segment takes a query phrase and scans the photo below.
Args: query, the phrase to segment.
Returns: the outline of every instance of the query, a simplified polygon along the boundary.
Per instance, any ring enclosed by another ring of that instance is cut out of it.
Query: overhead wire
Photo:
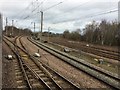
[[[64,14],[70,14],[68,15],[72,14],[67,12],[72,12],[73,10],[74,9],[75,9],[81,6],[85,5],[91,1],[92,0],[89,0],[85,2],[78,5],[74,7],[73,7],[65,12],[61,13],[63,14],[56,15],[55,14],[55,18],[53,19],[54,21],[56,17],[57,18],[62,18],[60,16],[64,17],[65,15]],[[88,8],[87,10],[89,10]],[[54,22],[54,23],[55,23],[56,22]],[[53,21],[52,21],[52,22],[53,22]]]
[[[23,15],[19,18],[21,18],[21,20],[25,20],[29,18],[31,16],[33,16],[33,14],[31,14],[31,10],[27,16]],[[26,10],[27,8],[27,12],[29,7],[30,9],[31,4],[33,7],[33,3],[34,3],[39,0],[36,0],[32,2],[24,9]],[[46,0],[44,0],[44,1],[45,1]],[[24,12],[24,14],[25,14],[25,13]],[[25,16],[25,17],[24,18],[24,16]]]
[[[22,20],[24,19],[24,15],[26,13],[26,11],[28,11],[28,10],[31,6],[33,4],[33,2],[35,2],[35,1],[30,2],[27,7],[18,13],[16,14],[16,16],[14,16],[15,19],[17,17],[17,18],[19,17]],[[37,0],[36,0],[37,1]]]
[[[30,18],[30,17],[35,15],[40,12],[34,13],[39,7],[42,3],[44,3],[45,0],[43,0],[36,8],[32,10],[30,14],[23,18],[23,20]],[[37,0],[37,1],[38,1],[39,0]],[[32,14],[31,15],[31,13],[32,13]]]
[[[30,16],[37,15],[35,14],[40,13],[38,12],[36,13],[31,15],[31,14],[23,18],[24,15],[21,16],[20,18],[24,20],[30,18]],[[58,3],[53,5],[42,11],[46,11],[54,7],[59,5],[60,4],[64,2],[60,2]],[[28,10],[32,3],[33,5],[33,3],[32,1],[26,8],[22,10],[22,13],[23,15],[26,11],[27,10]],[[33,12],[38,8],[40,8],[38,7],[42,4],[44,4],[42,3],[46,0],[43,0],[40,4],[40,5],[39,5],[33,10],[31,11]],[[20,16],[21,12],[14,17],[16,17],[17,15],[17,18],[19,14]],[[39,0],[35,0],[37,1]]]
[[[25,20],[31,17],[32,16],[37,15],[35,14],[40,13],[38,12],[34,14],[31,14],[30,12],[30,14],[23,18],[24,15],[20,17],[22,20]],[[41,4],[43,4],[45,0],[43,0],[33,11],[32,9],[32,13],[39,8]],[[34,3],[32,1],[25,9],[25,10],[29,8],[31,5],[32,4]],[[48,8],[49,9],[58,5],[62,3],[61,2],[59,3],[56,5],[56,4]],[[39,0],[35,0],[37,1]],[[46,8],[45,10],[47,10]]]
[[[64,2],[60,2],[58,3],[53,5],[43,10],[44,11],[46,11],[50,9],[59,5],[63,3]]]
[[[74,9],[78,8],[87,4],[92,0],[89,0],[83,3],[80,3],[80,4],[74,7],[73,7],[70,9],[59,15],[57,15],[57,17],[62,16],[62,15],[72,11]]]
[[[59,5],[64,2],[60,2],[56,4],[55,4],[44,10],[42,11],[47,11],[47,10]],[[36,15],[36,14],[41,12],[36,12],[38,13],[31,14],[27,16],[24,18],[22,19],[25,20],[31,17],[32,16]],[[42,3],[46,0],[44,0],[40,3]]]
[[[52,23],[55,24],[67,22],[74,21],[82,19],[90,18],[98,16],[107,14],[117,12],[119,10],[111,10],[106,12],[105,12],[93,15],[90,16],[86,16],[81,18],[80,17],[78,18],[70,19],[56,22]],[[53,5],[43,10],[44,12],[52,8],[61,4],[62,3],[64,2],[60,2],[58,3]],[[69,10],[64,13],[66,13],[71,11],[71,9],[74,9],[84,5],[88,3],[90,0],[77,6],[72,8]],[[36,12],[36,13],[28,15],[22,19],[25,20],[31,17],[32,16],[36,15],[36,14],[40,12]],[[39,8],[41,4],[42,3],[46,0],[43,0],[40,4],[40,5],[38,5],[34,10],[33,8],[32,13],[34,12]]]
[[[85,16],[77,18],[65,20],[57,22],[53,22],[53,24],[64,23],[65,22],[78,21],[82,19],[85,19],[94,17],[107,14],[117,12],[119,10],[117,9],[115,10],[111,10],[106,12],[93,15],[89,16]]]
[[[32,11],[32,12],[36,11],[40,6],[41,5],[46,1],[44,0],[33,10]]]
[[[28,6],[26,8],[22,10],[13,17],[18,17],[19,15],[21,19],[24,15],[21,14],[25,14],[25,13],[29,8],[33,2],[30,2]],[[22,16],[21,17],[21,15],[22,15]]]

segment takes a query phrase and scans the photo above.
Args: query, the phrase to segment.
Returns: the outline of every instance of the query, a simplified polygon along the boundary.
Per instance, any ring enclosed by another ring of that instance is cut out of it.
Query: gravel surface
[[[2,64],[2,88],[16,88],[15,74],[14,67],[14,62],[11,60],[6,59],[5,56],[5,55],[12,54],[13,54],[6,44],[3,42],[3,51]]]
[[[48,65],[52,68],[58,72],[62,75],[64,76],[71,81],[80,87],[85,88],[109,88],[109,86],[106,86],[104,83],[100,82],[96,79],[77,69],[70,65],[69,65],[63,61],[55,57],[41,49],[34,45],[24,37],[23,39],[22,37],[22,40],[24,44],[31,54],[33,54],[38,51],[38,48],[40,52],[39,52],[42,57],[40,59],[41,61]]]

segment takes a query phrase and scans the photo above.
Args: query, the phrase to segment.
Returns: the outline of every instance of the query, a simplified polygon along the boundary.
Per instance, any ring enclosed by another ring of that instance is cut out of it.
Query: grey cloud
[[[49,7],[62,1],[63,1],[63,3],[55,7],[48,10],[49,11],[44,12],[44,23],[46,24],[50,24],[55,22],[70,21],[75,20],[80,20],[78,21],[77,21],[73,24],[74,23],[70,23],[74,25],[74,27],[81,26],[85,25],[83,24],[92,20],[100,20],[104,18],[109,20],[113,20],[118,18],[117,17],[116,13],[111,14],[107,15],[103,15],[96,17],[90,17],[91,16],[95,14],[100,14],[98,13],[103,12],[108,10],[108,11],[112,9],[117,8],[117,4],[118,0],[114,0],[114,2],[111,1],[113,0],[108,0],[105,2],[101,2],[101,0],[91,0],[87,3],[84,3],[88,1],[89,0],[82,0],[82,3],[81,0],[76,0],[78,1],[72,0],[65,0],[67,1],[61,0],[45,0],[43,6],[43,10]],[[11,19],[15,19],[21,22],[22,22],[27,25],[28,23],[33,22],[31,21],[36,22],[37,25],[39,25],[40,21],[40,14],[35,14],[36,13],[39,11],[37,10],[33,13],[31,13],[34,7],[32,7],[26,10],[24,10],[27,6],[32,0],[26,0],[24,3],[24,0],[12,0],[12,2],[10,1],[3,0],[3,2],[6,1],[6,3],[3,3],[2,7],[0,4],[0,9],[3,13],[3,14]],[[22,18],[24,18],[28,16],[30,16],[30,17],[24,20],[20,18],[22,17],[20,16],[24,16]],[[87,19],[88,16],[89,18]],[[33,15],[34,13],[35,15]],[[19,3],[20,2],[22,3]],[[41,9],[41,6],[40,7]]]
[[[68,8],[75,7],[72,3],[71,7],[66,5],[68,7],[62,7],[62,5],[60,9],[58,7],[58,9],[60,12],[59,14],[54,13],[56,12],[57,11],[53,9],[53,12],[49,14],[48,13],[49,20],[48,21],[56,22],[70,20],[70,21],[74,19],[78,19],[82,18],[86,16],[87,17],[89,17],[94,14],[99,14],[99,13],[104,11],[104,12],[115,8],[116,7],[117,9],[117,2],[90,2],[92,3],[88,3],[88,5],[82,6],[75,9],[71,9],[71,10]],[[65,12],[64,14],[64,9],[66,11],[70,11],[66,13]],[[61,11],[59,10],[63,10],[63,11]],[[51,19],[50,17],[51,15]]]

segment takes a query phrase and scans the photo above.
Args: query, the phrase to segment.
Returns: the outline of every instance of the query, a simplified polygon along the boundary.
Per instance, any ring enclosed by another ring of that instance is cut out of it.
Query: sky
[[[12,20],[14,20],[14,26],[18,27],[19,28],[29,28],[33,31],[34,31],[33,28],[34,27],[33,22],[35,22],[36,29],[34,30],[36,31],[40,31],[40,27],[41,15],[40,11],[43,11],[43,18],[44,16],[43,23],[43,27],[44,31],[48,31],[48,27],[51,32],[60,33],[64,32],[62,31],[68,30],[73,31],[80,28],[81,29],[83,29],[87,24],[92,22],[94,20],[97,22],[99,22],[104,19],[105,19],[108,21],[113,21],[118,20],[118,11],[110,13],[109,12],[111,11],[118,10],[118,4],[119,0],[0,0],[0,14],[1,12],[3,16],[4,26],[6,25],[6,16],[8,19],[8,25],[10,25],[12,24]]]

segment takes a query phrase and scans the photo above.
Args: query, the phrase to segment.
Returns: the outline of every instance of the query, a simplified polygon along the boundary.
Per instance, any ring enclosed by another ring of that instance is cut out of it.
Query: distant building
[[[120,24],[120,0],[118,3],[118,21]]]

